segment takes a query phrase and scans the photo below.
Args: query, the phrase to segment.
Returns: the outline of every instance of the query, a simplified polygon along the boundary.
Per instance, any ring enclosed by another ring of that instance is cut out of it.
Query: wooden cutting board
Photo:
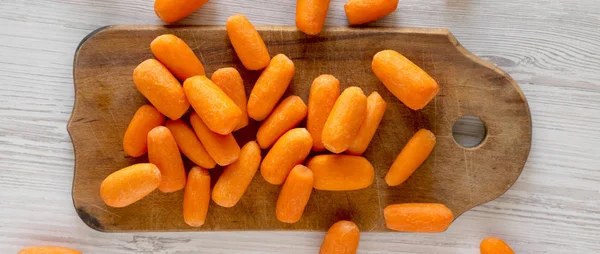
[[[525,97],[516,83],[503,71],[470,53],[460,45],[447,29],[388,28],[330,28],[317,37],[307,36],[292,27],[257,27],[271,54],[284,53],[294,61],[297,72],[286,94],[297,94],[306,101],[312,80],[320,74],[332,74],[340,80],[342,89],[349,86],[361,86],[367,95],[377,90],[389,104],[383,120],[365,156],[375,167],[375,180],[372,186],[363,190],[342,192],[314,191],[301,220],[291,225],[278,222],[275,216],[275,204],[281,187],[268,184],[258,173],[240,202],[234,208],[224,208],[212,203],[204,226],[196,228],[187,227],[182,217],[182,191],[166,194],[156,191],[144,199],[125,208],[112,208],[105,205],[99,195],[99,186],[103,179],[116,170],[135,163],[147,162],[147,157],[133,158],[124,155],[121,139],[136,109],[148,101],[135,89],[131,74],[138,63],[153,57],[149,48],[150,42],[160,34],[173,33],[187,42],[204,64],[208,77],[219,68],[232,66],[239,70],[249,93],[260,72],[244,70],[230,43],[224,27],[189,26],[185,27],[139,26],[113,26],[99,29],[84,39],[77,50],[74,61],[75,106],[68,127],[75,149],[75,170],[72,195],[76,210],[85,223],[96,230],[111,232],[138,231],[291,230],[324,231],[337,220],[346,219],[355,221],[362,231],[386,231],[382,210],[389,204],[412,202],[438,202],[446,204],[457,217],[471,208],[494,199],[503,194],[516,181],[524,166],[531,146],[531,116]],[[421,111],[413,111],[402,104],[380,83],[371,70],[371,61],[374,54],[383,49],[395,49],[426,70],[442,87],[437,97]],[[396,156],[412,135],[420,128],[428,128],[437,135],[437,145],[425,163],[402,185],[388,188],[383,178]],[[486,139],[476,148],[463,148],[453,140],[452,126],[463,115],[475,115],[482,119],[487,129]],[[252,121],[249,126],[235,134],[240,145],[254,139],[258,124]],[[213,185],[222,170],[218,168],[211,171]],[[192,167],[188,160],[186,169]]]

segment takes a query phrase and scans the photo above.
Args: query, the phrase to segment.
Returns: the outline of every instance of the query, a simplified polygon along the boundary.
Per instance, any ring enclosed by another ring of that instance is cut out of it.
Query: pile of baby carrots
[[[183,219],[190,227],[201,227],[205,222],[211,199],[221,207],[233,207],[239,202],[258,170],[267,183],[282,186],[274,212],[277,219],[283,223],[295,223],[300,220],[313,190],[338,191],[358,190],[369,187],[374,182],[374,168],[368,160],[361,156],[367,149],[385,113],[386,103],[377,91],[366,96],[360,87],[353,86],[340,91],[340,81],[328,73],[316,77],[311,86],[307,103],[295,95],[282,98],[295,74],[294,62],[282,53],[271,58],[263,39],[245,16],[239,14],[230,17],[226,24],[229,39],[243,66],[248,70],[263,71],[247,97],[243,79],[235,68],[221,68],[207,78],[203,64],[183,40],[172,34],[160,35],[149,44],[155,59],[144,60],[133,70],[133,80],[137,89],[151,103],[138,108],[127,129],[123,141],[124,152],[131,157],[138,157],[147,153],[149,162],[128,166],[107,176],[100,186],[100,194],[107,206],[125,207],[145,197],[156,189],[166,193],[184,190]],[[389,91],[410,109],[419,110],[426,106],[439,92],[439,84],[422,69],[395,50],[383,50],[373,57],[372,70]],[[389,204],[383,211],[387,229],[405,232],[441,232],[446,230],[454,218],[452,212],[444,204],[430,203]],[[385,176],[385,182],[390,186],[401,185],[424,162],[434,148],[437,139],[430,130],[422,129],[415,133],[398,155]],[[342,220],[332,224],[322,243],[320,253],[356,253],[361,233],[355,222]],[[350,25],[358,25],[377,20],[393,12],[399,0],[349,0],[344,6]],[[317,35],[322,31],[330,0],[297,0],[296,25],[299,30],[310,35]],[[182,20],[209,0],[155,0],[156,15],[168,23]],[[255,140],[240,146],[232,134],[248,125],[249,117],[261,123]],[[481,241],[480,250],[483,254],[514,253],[504,241],[491,237]],[[19,254],[50,253],[82,253],[68,248],[54,247],[25,248]],[[209,170],[219,165],[225,168],[212,190]],[[196,165],[186,174],[181,153]],[[307,159],[311,151],[330,151]],[[182,118],[192,106],[188,122]],[[269,149],[267,155],[262,159],[261,149]],[[306,119],[306,127],[297,126]]]
[[[331,191],[346,191],[366,188],[374,182],[374,169],[370,162],[362,156],[374,136],[386,109],[386,103],[376,91],[367,97],[360,87],[353,86],[340,91],[340,81],[333,76],[325,74],[314,78],[307,103],[295,95],[282,98],[295,74],[294,62],[282,53],[271,58],[263,40],[247,18],[240,14],[229,17],[226,26],[230,41],[244,67],[250,70],[263,70],[249,96],[245,94],[244,80],[235,68],[222,68],[213,73],[210,79],[205,75],[204,66],[187,44],[175,35],[167,34],[159,36],[149,44],[156,59],[145,60],[133,70],[133,80],[139,92],[147,98],[151,105],[144,105],[137,110],[126,131],[123,141],[124,152],[133,158],[148,154],[149,163],[136,164],[112,173],[101,184],[101,195],[107,206],[124,207],[141,199],[157,188],[166,194],[184,189],[183,218],[188,225],[197,227],[204,224],[211,198],[218,205],[231,208],[239,201],[258,170],[266,182],[275,185],[282,185],[275,212],[277,219],[285,223],[294,223],[300,220],[313,189]],[[437,93],[440,87],[428,74],[399,53],[391,50],[384,50],[374,55],[372,67],[375,74],[404,104],[413,109],[422,109]],[[452,212],[442,204],[399,204],[388,206],[384,212],[388,228],[399,231],[414,232],[443,232],[453,220]],[[385,178],[388,185],[395,186],[404,182],[423,162],[434,148],[435,136],[431,131],[422,129],[414,135],[391,166]],[[232,133],[246,126],[250,118],[261,122],[254,140],[240,147]],[[211,192],[209,169],[217,165],[225,167]],[[186,174],[181,153],[197,165]],[[331,151],[306,160],[311,151]],[[193,110],[188,121],[181,120],[191,106]],[[261,159],[261,149],[269,149],[265,157]],[[306,128],[298,126],[306,118]],[[412,218],[418,215],[422,220],[416,221]]]

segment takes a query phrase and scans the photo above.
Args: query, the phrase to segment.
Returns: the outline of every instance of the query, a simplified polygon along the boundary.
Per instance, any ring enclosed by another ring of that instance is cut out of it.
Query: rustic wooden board
[[[212,203],[206,224],[199,228],[187,227],[182,218],[182,192],[167,194],[156,191],[142,200],[126,208],[110,208],[103,203],[99,195],[100,182],[110,173],[131,164],[148,161],[146,157],[130,158],[124,154],[121,143],[127,124],[137,108],[148,101],[136,91],[132,78],[132,71],[141,61],[153,57],[148,46],[154,37],[164,33],[173,33],[185,40],[202,60],[209,75],[220,67],[234,66],[241,71],[248,93],[261,72],[246,71],[237,58],[228,40],[224,27],[113,26],[97,30],[83,40],[75,55],[74,74],[76,101],[68,127],[75,149],[75,172],[73,186],[73,201],[78,213],[85,223],[96,230],[111,232],[136,231],[287,230],[323,231],[339,219],[352,219],[364,231],[386,231],[381,209],[390,204],[409,202],[440,202],[445,204],[458,216],[473,207],[497,198],[514,183],[522,171],[531,146],[531,117],[526,99],[516,83],[500,69],[476,57],[460,46],[450,32],[444,29],[384,28],[330,28],[318,37],[309,37],[290,27],[258,27],[272,55],[282,52],[294,60],[297,72],[287,93],[299,95],[306,101],[311,81],[320,74],[329,73],[340,79],[343,88],[351,85],[363,87],[366,94],[377,90],[389,104],[381,125],[365,156],[376,168],[375,184],[366,189],[347,192],[314,191],[301,221],[291,225],[278,222],[275,217],[275,204],[280,187],[267,184],[258,173],[242,200],[233,208],[223,208]],[[425,70],[440,83],[441,89],[434,101],[421,111],[412,111],[399,102],[376,78],[370,68],[371,57],[382,49],[393,49],[399,51]],[[426,162],[402,185],[389,188],[382,179],[399,151],[418,128],[430,128],[437,136],[436,148]],[[452,138],[452,125],[463,115],[476,115],[484,121],[488,132],[485,140],[476,148],[462,148]],[[254,122],[235,135],[242,145],[253,138],[258,124]],[[214,182],[222,170],[211,170]]]

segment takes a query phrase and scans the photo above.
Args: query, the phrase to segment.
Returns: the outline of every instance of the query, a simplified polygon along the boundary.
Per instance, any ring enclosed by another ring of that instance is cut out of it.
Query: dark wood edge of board
[[[408,28],[386,27],[327,27],[326,31],[384,32],[391,33],[419,33],[443,36],[447,37],[450,43],[463,55],[472,61],[497,73],[506,79],[516,90],[524,102],[529,118],[529,122],[532,123],[530,108],[523,92],[519,86],[510,75],[495,65],[483,59],[478,57],[463,47],[450,31],[444,28]],[[67,123],[66,128],[73,145],[74,159],[74,166],[73,170],[75,171],[77,166],[77,147],[74,142],[75,138],[72,133],[72,126],[75,114],[74,113],[78,107],[78,100],[75,68],[81,47],[90,39],[102,33],[115,29],[125,29],[134,28],[137,30],[142,30],[146,29],[151,30],[158,27],[171,28],[201,27],[205,29],[213,30],[221,30],[225,26],[195,26],[173,25],[162,26],[158,25],[110,25],[96,29],[84,37],[80,42],[74,54],[73,66],[74,96],[74,102],[71,115]],[[73,187],[71,193],[73,205],[79,217],[88,227],[99,232],[112,233],[117,233],[123,231],[113,231],[105,230],[96,219],[85,211],[78,209],[74,198]],[[256,26],[257,30],[279,30],[296,31],[300,33],[295,26]],[[529,144],[525,158],[524,166],[519,170],[519,177],[523,170],[530,153],[531,148],[532,130],[532,124],[530,124],[529,133]],[[489,202],[501,196],[509,190],[519,178],[517,177],[503,192],[479,205]],[[486,137],[479,145],[469,148],[462,148],[469,150],[477,149],[487,141]],[[190,232],[183,230],[159,230],[155,232]],[[221,230],[221,232],[235,231],[237,230]],[[133,233],[146,231],[125,231]],[[478,205],[475,205],[466,210],[468,211]],[[270,231],[287,231],[285,230],[267,230]],[[75,174],[73,177],[73,186],[75,181]],[[452,219],[456,220],[461,214]]]

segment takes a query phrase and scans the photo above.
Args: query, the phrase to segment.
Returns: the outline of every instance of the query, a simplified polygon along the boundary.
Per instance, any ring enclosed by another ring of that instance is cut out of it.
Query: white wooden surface
[[[533,119],[533,145],[527,165],[517,183],[499,199],[475,208],[457,219],[447,232],[439,234],[365,233],[361,237],[359,253],[479,253],[478,246],[482,238],[492,235],[505,239],[517,253],[600,253],[600,1],[592,0],[402,0],[397,12],[373,25],[387,26],[447,27],[468,50],[502,67],[520,84],[529,101]],[[74,211],[71,198],[71,186],[73,170],[73,149],[65,127],[73,105],[72,63],[74,51],[82,38],[96,28],[111,24],[161,24],[154,14],[151,0],[35,0],[0,0],[0,253],[15,253],[23,247],[34,245],[58,245],[72,247],[88,253],[317,253],[324,233],[291,232],[167,233],[110,234],[96,232],[84,225]],[[242,12],[256,24],[294,25],[295,0],[213,0],[181,24],[223,24],[229,15]],[[343,0],[332,0],[326,25],[346,25]]]

